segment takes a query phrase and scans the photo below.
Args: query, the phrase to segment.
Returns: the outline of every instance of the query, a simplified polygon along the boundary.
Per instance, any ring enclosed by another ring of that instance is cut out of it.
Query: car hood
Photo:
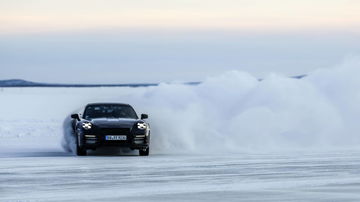
[[[136,119],[117,118],[95,118],[97,119],[93,119],[89,121],[97,127],[104,128],[132,128],[135,123],[139,121]]]

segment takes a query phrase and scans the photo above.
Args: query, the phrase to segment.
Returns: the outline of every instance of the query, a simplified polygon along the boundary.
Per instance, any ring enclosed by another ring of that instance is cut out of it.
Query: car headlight
[[[88,130],[92,128],[92,123],[88,122],[84,122],[82,125],[82,127],[86,130]]]
[[[137,125],[138,129],[145,130],[147,128],[147,124],[145,123],[137,123]]]

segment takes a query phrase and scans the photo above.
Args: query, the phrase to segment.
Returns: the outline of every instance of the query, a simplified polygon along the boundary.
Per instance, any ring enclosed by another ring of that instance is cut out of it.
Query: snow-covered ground
[[[57,150],[49,150],[47,151],[24,153],[6,157],[0,157],[0,201],[128,201],[359,201],[360,175],[360,153],[339,152],[325,153],[262,154],[204,155],[153,155],[149,157],[127,156],[105,156],[99,153],[95,156],[79,157],[74,157]]]
[[[359,68],[355,65],[345,65],[329,70],[319,70],[300,80],[277,75],[270,75],[260,82],[251,75],[241,72],[230,72],[220,76],[208,79],[198,86],[191,86],[179,84],[162,84],[158,87],[136,88],[0,88],[0,201],[37,200],[70,201],[87,200],[116,201],[122,200],[141,201],[156,201],[160,199],[178,201],[190,200],[197,201],[310,201],[359,201],[360,177],[360,142],[358,118],[360,113],[360,91]],[[89,102],[120,102],[131,103],[139,113],[149,113],[152,130],[151,156],[141,157],[127,151],[99,150],[86,157],[77,157],[64,151],[61,145],[64,119]]]

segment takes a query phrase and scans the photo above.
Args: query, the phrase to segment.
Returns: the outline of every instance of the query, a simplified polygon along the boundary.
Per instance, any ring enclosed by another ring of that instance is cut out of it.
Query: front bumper
[[[134,131],[129,130],[127,133],[126,130],[122,131],[118,129],[107,129],[105,130],[96,130],[82,131],[82,133],[78,134],[81,147],[88,149],[95,149],[101,147],[126,147],[132,149],[141,149],[141,150],[149,148],[150,140],[149,131],[145,130],[141,131],[140,130]],[[126,140],[105,140],[106,135],[126,135]]]

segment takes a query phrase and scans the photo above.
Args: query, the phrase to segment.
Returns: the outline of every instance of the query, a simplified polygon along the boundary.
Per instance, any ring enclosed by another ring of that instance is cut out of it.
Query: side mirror
[[[141,114],[141,119],[147,119],[148,117],[148,115],[146,114]]]
[[[71,117],[73,119],[78,119],[76,120],[80,121],[80,118],[78,114],[72,114]]]

